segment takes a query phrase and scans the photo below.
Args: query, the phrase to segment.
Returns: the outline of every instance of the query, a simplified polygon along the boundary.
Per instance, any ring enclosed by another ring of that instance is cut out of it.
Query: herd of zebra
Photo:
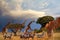
[[[45,33],[46,32],[42,32],[41,34],[36,33],[34,34],[29,33],[27,34],[23,34],[25,33],[17,35],[18,36],[22,39],[20,40],[24,40],[28,39],[29,40],[29,38],[33,38],[31,39],[34,40],[34,37],[37,36],[37,38],[41,38],[44,37]],[[11,39],[13,35],[12,33],[6,33],[3,35],[4,39],[4,40],[8,38]]]

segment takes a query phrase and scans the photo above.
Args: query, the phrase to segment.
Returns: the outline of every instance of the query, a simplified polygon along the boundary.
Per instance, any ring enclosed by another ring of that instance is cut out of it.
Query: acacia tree
[[[38,18],[36,23],[38,23],[42,25],[42,27],[40,28],[44,28],[47,22],[48,24],[49,21],[53,21],[55,19],[51,16],[42,16],[44,17],[40,17]]]

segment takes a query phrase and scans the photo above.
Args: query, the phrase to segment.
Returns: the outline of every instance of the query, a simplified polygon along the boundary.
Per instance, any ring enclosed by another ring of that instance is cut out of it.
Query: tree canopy
[[[38,18],[36,23],[38,23],[42,25],[41,29],[42,28],[45,27],[46,23],[50,22],[48,21],[53,21],[55,19],[51,16],[42,16],[44,17],[40,17]]]

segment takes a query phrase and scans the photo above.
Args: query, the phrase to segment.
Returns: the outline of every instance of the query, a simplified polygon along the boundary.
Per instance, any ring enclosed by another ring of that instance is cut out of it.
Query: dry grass
[[[54,33],[54,40],[60,40],[60,33]],[[8,40],[23,40],[18,36],[12,36],[12,39],[5,39]],[[37,38],[35,35],[34,40],[48,40],[47,36],[46,36],[43,38]],[[0,32],[0,40],[4,40],[3,36]],[[32,38],[29,38],[29,40],[32,40]],[[26,40],[28,40],[27,38]],[[25,40],[25,39],[24,38],[24,40]]]

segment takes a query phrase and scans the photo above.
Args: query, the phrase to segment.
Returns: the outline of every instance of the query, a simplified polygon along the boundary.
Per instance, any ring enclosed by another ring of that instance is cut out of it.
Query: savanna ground
[[[54,33],[54,35],[53,40],[60,40],[60,33]],[[4,39],[7,40],[22,40],[19,36],[12,36],[12,38],[10,39]],[[33,40],[48,40],[47,36],[46,36],[43,38],[38,38],[35,36]],[[2,33],[0,33],[0,40],[4,40]],[[29,40],[32,40],[32,38],[29,38]],[[26,39],[22,39],[24,40]],[[26,40],[28,40],[27,38]],[[52,40],[51,38],[50,40]]]

